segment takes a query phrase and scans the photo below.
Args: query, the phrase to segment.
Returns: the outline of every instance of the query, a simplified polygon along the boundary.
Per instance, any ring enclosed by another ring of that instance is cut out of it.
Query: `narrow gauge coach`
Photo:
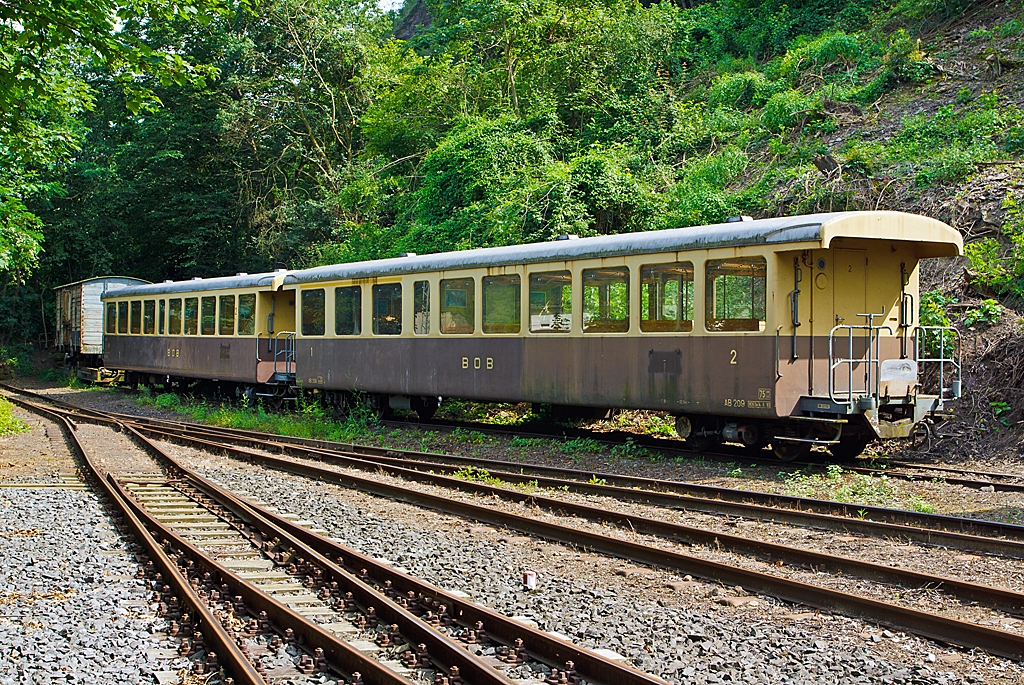
[[[898,212],[847,212],[755,220],[740,216],[724,224],[579,239],[569,235],[550,242],[370,261],[298,270],[137,286],[106,294],[106,364],[126,371],[131,382],[175,384],[200,379],[231,385],[238,393],[288,397],[301,385],[341,405],[359,392],[382,408],[410,408],[429,418],[441,396],[485,401],[546,403],[584,415],[624,408],[659,410],[674,414],[679,435],[697,450],[717,441],[737,442],[758,450],[770,444],[781,459],[794,459],[819,443],[841,458],[856,456],[874,437],[907,437],[959,393],[959,362],[951,333],[924,329],[917,324],[919,260],[962,254],[960,233],[937,220]],[[938,382],[933,394],[922,392],[922,379],[928,366]]]

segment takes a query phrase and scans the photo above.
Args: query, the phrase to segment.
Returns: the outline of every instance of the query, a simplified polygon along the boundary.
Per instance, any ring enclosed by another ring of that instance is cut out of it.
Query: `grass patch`
[[[318,401],[307,399],[303,394],[297,399],[295,412],[267,412],[261,403],[252,408],[234,406],[227,403],[214,404],[209,402],[184,399],[173,393],[163,393],[154,395],[145,388],[140,388],[137,404],[180,412],[196,422],[222,427],[279,434],[279,435],[341,442],[346,442],[379,434],[379,426],[370,411],[356,405],[344,420],[333,420],[329,409],[325,409]]]
[[[12,414],[13,406],[8,400],[0,398],[0,436],[4,436],[19,433],[29,430],[28,424]]]
[[[529,481],[525,483],[510,483],[492,475],[485,469],[476,468],[471,466],[467,466],[459,469],[451,475],[457,479],[469,482],[476,482],[495,487],[517,490],[528,493],[532,493],[538,490],[539,486],[537,481]]]
[[[904,493],[898,483],[892,481],[885,475],[878,476],[858,474],[844,470],[841,465],[829,465],[824,473],[811,474],[797,471],[791,473],[781,472],[784,482],[784,494],[800,497],[831,500],[845,503],[910,509],[922,513],[934,513],[935,509],[934,505],[917,496]]]

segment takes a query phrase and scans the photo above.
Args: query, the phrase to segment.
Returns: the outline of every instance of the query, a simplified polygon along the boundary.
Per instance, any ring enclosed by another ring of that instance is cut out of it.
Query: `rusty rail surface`
[[[471,625],[478,621],[484,622],[489,637],[512,645],[521,638],[530,656],[558,667],[572,661],[576,672],[587,681],[607,685],[665,685],[662,679],[602,657],[591,651],[513,620],[497,612],[442,590],[305,529],[276,514],[237,497],[183,466],[130,424],[126,424],[103,412],[90,411],[82,413],[84,419],[113,426],[121,426],[140,447],[184,476],[185,481],[264,533],[267,537],[284,541],[331,574],[365,606],[373,606],[383,622],[398,624],[401,633],[426,644],[431,655],[458,665],[461,676],[471,683],[512,685],[508,678],[452,639],[440,633],[355,575],[355,567],[383,584],[388,581],[397,589],[422,593],[452,607],[454,616]],[[308,644],[331,645],[325,652],[332,662],[361,671],[367,683],[391,683],[387,678],[397,675],[378,665],[386,674],[374,674],[374,669],[352,661],[351,647],[301,617],[289,617],[290,609],[251,585],[214,560],[203,560],[204,565],[216,572],[247,605],[268,613],[275,623],[306,638]],[[171,531],[167,531],[166,539],[190,555],[203,555],[192,543]],[[147,511],[125,493],[125,497],[137,515],[159,525]],[[339,563],[333,562],[329,555],[337,556]],[[400,677],[396,682],[408,682]]]
[[[70,450],[85,464],[91,480],[101,487],[108,500],[123,517],[133,536],[143,547],[148,557],[160,571],[176,596],[185,601],[196,619],[194,625],[214,647],[238,685],[266,685],[265,681],[201,598],[195,593],[178,567],[167,555],[156,538],[167,539],[164,534],[169,532],[162,525],[147,519],[157,533],[151,533],[137,515],[123,491],[112,479],[104,478],[99,468],[95,464],[76,435],[74,423],[61,414],[15,398],[10,398],[24,408],[51,419],[59,426]]]
[[[333,470],[278,457],[264,455],[228,445],[197,439],[188,439],[194,444],[202,445],[214,451],[224,451],[284,471],[306,476],[467,518],[510,528],[558,542],[646,564],[665,567],[732,585],[737,585],[788,601],[869,620],[942,642],[975,648],[1016,660],[1024,660],[1024,636],[972,624],[872,599],[727,565],[688,555],[529,518]],[[943,579],[932,579],[938,585]],[[148,427],[147,431],[160,432]]]

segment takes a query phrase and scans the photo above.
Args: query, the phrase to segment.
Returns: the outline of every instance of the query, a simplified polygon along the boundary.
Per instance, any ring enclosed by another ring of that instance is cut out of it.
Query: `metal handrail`
[[[868,323],[864,325],[837,325],[829,332],[829,398],[833,403],[847,406],[852,410],[854,406],[853,368],[855,364],[866,364],[863,394],[869,394],[877,400],[880,392],[880,380],[878,370],[880,363],[880,334],[883,329],[893,335],[893,329],[887,325],[877,326],[873,325],[873,319],[884,314],[857,314],[868,319]],[[848,382],[845,400],[836,397],[835,380],[835,371],[844,364],[848,365]],[[858,358],[853,357],[854,330],[866,330],[868,339],[866,348],[867,358],[862,357]],[[841,330],[847,330],[847,357],[836,357],[834,347],[836,333]],[[872,384],[872,370],[876,370]]]
[[[956,328],[945,326],[918,326],[914,330],[914,359],[919,365],[936,362],[939,366],[939,387],[938,408],[942,409],[942,403],[946,400],[958,399],[961,395],[962,365],[962,335]],[[937,332],[939,347],[939,357],[922,357],[922,339],[926,337],[929,332]],[[945,372],[946,364],[950,364],[955,372],[955,380],[951,380],[949,397],[946,395],[945,378]],[[946,356],[946,333],[953,334],[955,340],[951,346],[954,347],[955,358]]]
[[[278,368],[279,358],[283,356],[284,373],[291,373],[289,363],[294,362],[294,344],[296,333],[292,331],[281,331],[274,334],[273,341],[274,363],[274,373],[275,377],[279,373]],[[281,339],[283,335],[285,339],[283,347],[281,344]]]

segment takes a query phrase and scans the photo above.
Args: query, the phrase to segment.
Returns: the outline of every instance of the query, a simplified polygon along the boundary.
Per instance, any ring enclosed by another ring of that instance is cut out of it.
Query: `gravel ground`
[[[720,682],[887,683],[1024,682],[1024,671],[1016,664],[984,655],[948,649],[913,637],[882,630],[859,621],[807,611],[764,597],[752,597],[741,590],[724,588],[517,535],[409,506],[178,447],[174,451],[205,475],[242,493],[252,493],[284,511],[311,519],[362,552],[387,559],[440,586],[470,593],[476,599],[504,613],[528,617],[542,628],[563,633],[586,647],[610,648],[630,658],[639,667],[678,683],[716,683]],[[535,570],[540,578],[539,591],[525,592],[520,582],[523,570]]]
[[[87,492],[50,489],[7,489],[0,491],[0,685],[20,683],[152,683],[154,672],[188,668],[188,659],[159,659],[165,653],[154,651],[173,647],[162,632],[165,623],[151,612],[144,583],[133,578],[138,567],[108,520],[95,495]]]
[[[31,430],[0,437],[0,483],[22,483],[55,484],[61,482],[60,473],[73,473],[77,466],[66,447],[59,429],[55,424],[17,407],[13,407],[12,414],[26,423]]]

